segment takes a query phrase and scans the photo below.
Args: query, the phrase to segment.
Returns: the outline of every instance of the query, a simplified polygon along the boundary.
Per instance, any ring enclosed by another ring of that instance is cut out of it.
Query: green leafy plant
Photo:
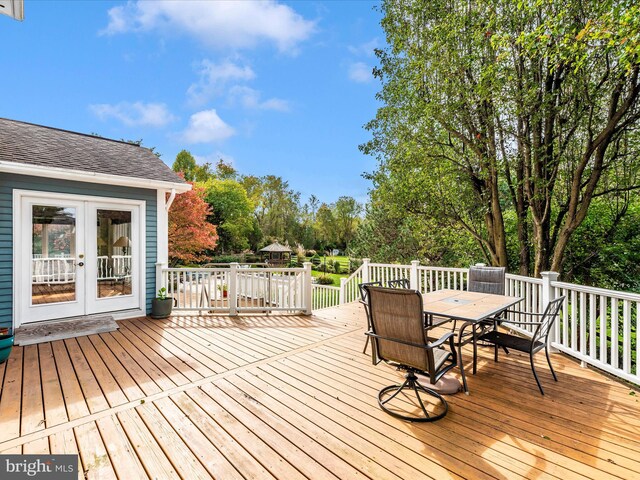
[[[336,259],[333,263],[334,271],[336,274],[340,274],[341,272],[341,266],[340,261]]]
[[[324,275],[317,277],[317,283],[321,285],[332,285],[333,283],[333,279],[328,275]]]
[[[159,289],[157,295],[157,299],[162,300],[166,300],[167,298],[167,291],[165,287],[163,287]]]

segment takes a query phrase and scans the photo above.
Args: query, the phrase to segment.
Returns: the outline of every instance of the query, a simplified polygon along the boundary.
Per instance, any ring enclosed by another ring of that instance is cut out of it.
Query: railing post
[[[346,302],[346,283],[347,279],[341,276],[340,281],[339,301],[339,305],[345,304]]]
[[[303,277],[303,294],[305,311],[304,312],[305,315],[312,315],[313,298],[312,271],[312,262],[304,262],[303,264],[305,271]]]
[[[367,283],[370,281],[369,266],[370,259],[368,258],[363,258],[362,271],[362,283]]]
[[[550,283],[557,281],[560,273],[549,271],[545,272],[541,272],[542,282],[542,309],[545,310],[551,301],[555,299],[554,289]],[[559,319],[557,319],[553,329],[549,333],[549,340],[550,344],[554,343],[557,339],[557,329],[559,326]]]
[[[413,260],[412,262],[411,260],[410,279],[410,288],[414,290],[419,290],[418,265],[419,267],[420,261],[418,260]]]
[[[237,275],[238,263],[234,262],[230,264],[230,268],[228,282],[228,292],[229,316],[237,316],[238,314],[237,307],[238,309],[237,294],[238,290],[237,285]]]

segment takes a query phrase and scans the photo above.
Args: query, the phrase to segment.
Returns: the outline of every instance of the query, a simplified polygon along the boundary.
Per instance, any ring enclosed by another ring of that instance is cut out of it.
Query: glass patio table
[[[476,349],[475,340],[477,336],[476,328],[482,321],[492,317],[523,300],[523,297],[516,297],[483,293],[444,289],[428,293],[423,295],[423,305],[424,313],[434,317],[447,318],[464,322],[459,330],[456,344],[458,351],[458,363],[465,393],[469,393],[463,366],[462,355],[462,347],[472,341]],[[471,326],[473,331],[465,336],[465,330]]]

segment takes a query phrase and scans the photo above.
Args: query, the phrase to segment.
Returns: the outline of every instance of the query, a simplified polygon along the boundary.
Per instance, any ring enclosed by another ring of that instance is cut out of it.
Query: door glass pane
[[[33,205],[32,212],[32,305],[75,301],[76,299],[76,209],[55,206]]]
[[[98,271],[97,286],[98,298],[113,297],[127,295],[131,295],[132,291],[131,282],[132,263],[131,222],[131,211],[105,210],[97,209],[97,251]]]

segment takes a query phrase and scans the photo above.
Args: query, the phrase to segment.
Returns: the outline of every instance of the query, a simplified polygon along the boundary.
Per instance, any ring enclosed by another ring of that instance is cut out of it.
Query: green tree
[[[218,248],[222,253],[233,252],[238,252],[249,248],[249,240],[253,230],[253,215],[254,207],[249,199],[243,186],[237,180],[212,178],[201,184],[205,193],[205,200],[210,205],[212,210],[208,218],[209,222],[217,226],[218,240]]]
[[[289,187],[289,183],[278,176],[270,175],[260,178],[259,186],[254,182],[255,176],[251,180],[245,179],[245,185],[250,181],[252,195],[257,198],[256,213],[256,218],[263,237],[274,240],[286,241],[293,245],[297,244],[297,238],[296,234],[300,209],[300,194]]]
[[[316,246],[321,250],[323,250],[330,246],[334,246],[337,241],[337,237],[335,227],[335,219],[332,208],[324,202],[318,208],[316,215],[316,229],[318,242]]]
[[[377,51],[381,66],[375,73],[384,83],[378,99],[384,104],[368,127],[374,138],[360,148],[380,159],[380,168],[372,176],[374,183],[400,185],[405,181],[420,190],[405,189],[389,198],[405,202],[408,211],[441,225],[445,220],[475,240],[492,264],[509,265],[506,212],[514,212],[519,270],[525,274],[550,268],[560,271],[570,238],[586,217],[593,199],[639,188],[629,173],[638,169],[639,70],[640,66],[640,7],[627,2],[588,2],[487,0],[472,2],[394,0],[383,2],[383,22],[389,48]]]
[[[360,219],[360,215],[362,211],[362,207],[354,198],[347,196],[341,196],[335,203],[333,208],[334,228],[338,241],[343,249],[347,249],[356,232]]]
[[[183,173],[185,180],[193,182],[204,182],[212,176],[211,170],[211,166],[208,162],[203,165],[198,165],[195,159],[190,152],[186,150],[182,150],[178,154],[172,166],[173,171]]]

